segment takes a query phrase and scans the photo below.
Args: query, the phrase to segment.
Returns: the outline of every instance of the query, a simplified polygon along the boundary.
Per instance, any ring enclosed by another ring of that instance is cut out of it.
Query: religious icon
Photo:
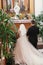
[[[15,15],[19,15],[20,8],[17,1],[16,3],[15,1],[14,12],[17,14]]]

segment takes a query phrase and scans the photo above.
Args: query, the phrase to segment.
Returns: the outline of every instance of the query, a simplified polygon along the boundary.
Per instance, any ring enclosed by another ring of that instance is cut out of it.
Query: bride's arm
[[[21,33],[19,29],[18,32],[17,31],[16,35],[17,40],[20,36],[20,32]]]

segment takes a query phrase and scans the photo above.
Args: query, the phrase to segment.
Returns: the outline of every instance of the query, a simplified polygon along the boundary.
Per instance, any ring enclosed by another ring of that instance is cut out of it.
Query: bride
[[[14,52],[15,58],[14,56],[15,62],[15,64],[24,65],[43,65],[43,54],[33,47],[31,43],[28,41],[28,37],[26,35],[27,30],[26,29],[24,25],[25,24],[21,24],[19,29],[18,32],[20,37],[17,39],[16,48],[15,46]]]

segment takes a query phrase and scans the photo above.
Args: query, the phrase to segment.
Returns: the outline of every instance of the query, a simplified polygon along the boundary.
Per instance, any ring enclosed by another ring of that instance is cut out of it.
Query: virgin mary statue
[[[16,14],[17,15],[19,15],[20,8],[18,2],[15,2],[14,11]]]

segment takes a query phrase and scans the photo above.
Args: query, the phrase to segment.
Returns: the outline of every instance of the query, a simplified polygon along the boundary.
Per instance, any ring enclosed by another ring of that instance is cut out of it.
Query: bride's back
[[[18,31],[19,31],[19,35],[21,36],[25,35],[27,30],[26,29],[25,25],[23,24],[21,24]]]

